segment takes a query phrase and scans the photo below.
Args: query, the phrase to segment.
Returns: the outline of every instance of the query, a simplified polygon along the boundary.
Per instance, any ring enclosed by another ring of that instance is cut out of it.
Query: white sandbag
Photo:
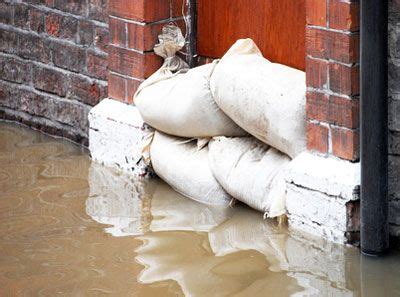
[[[211,89],[215,100],[221,109],[234,121],[245,130],[262,141],[289,155],[293,158],[306,149],[306,94],[305,73],[287,66],[270,62],[263,57],[257,47],[251,39],[238,40],[216,66],[210,81]]]
[[[178,57],[174,56],[177,49],[183,45],[179,36],[179,28],[170,29],[164,34],[160,35],[160,44],[156,45],[155,52],[165,59],[164,65],[155,73],[145,81],[141,85],[135,95],[134,102],[138,108],[145,122],[154,128],[158,130],[172,135],[184,137],[210,137],[223,135],[232,136],[238,136],[247,134],[240,128],[226,115],[222,112],[212,97],[209,82],[210,77],[217,62],[188,70],[183,61]],[[167,37],[172,34],[170,31],[177,35],[175,44],[172,37]]]
[[[198,149],[196,140],[189,140],[166,135],[160,132],[156,132],[150,149],[151,162],[155,173],[179,193],[199,202],[214,205],[229,205],[231,198],[222,188],[215,179],[209,167],[208,160],[208,146]]]
[[[286,213],[285,205],[286,189],[286,185],[283,175],[283,171],[286,165],[290,162],[290,158],[273,148],[268,146],[252,137],[241,137],[233,138],[219,137],[212,140],[209,145],[209,160],[211,169],[216,179],[231,196],[247,204],[252,207],[265,213],[270,217],[277,217]]]

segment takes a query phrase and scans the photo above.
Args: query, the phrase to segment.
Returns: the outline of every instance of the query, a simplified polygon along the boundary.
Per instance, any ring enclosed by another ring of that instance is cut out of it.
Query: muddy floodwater
[[[56,139],[14,124],[0,123],[0,296],[253,296],[400,296],[400,255],[395,251],[383,259],[370,259],[359,256],[359,249],[332,244],[319,239],[288,231],[272,222],[263,220],[262,215],[242,205],[226,208],[206,206],[182,197],[160,180],[145,181],[133,180],[115,171],[91,162],[87,151],[64,140]]]

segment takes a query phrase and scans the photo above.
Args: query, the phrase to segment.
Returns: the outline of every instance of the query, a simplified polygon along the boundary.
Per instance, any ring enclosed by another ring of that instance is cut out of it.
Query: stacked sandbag
[[[236,123],[242,128],[260,140],[293,158],[306,149],[306,94],[305,73],[301,71],[280,64],[272,63],[265,59],[251,39],[244,39],[236,42],[215,67],[210,82],[213,97],[220,108]]]
[[[221,186],[233,197],[260,211],[264,212],[268,217],[278,217],[286,213],[285,205],[286,189],[283,173],[286,166],[291,160],[288,156],[252,137],[239,137],[233,138],[219,137],[213,139],[209,145],[209,162],[213,175]]]
[[[239,40],[220,61],[191,69],[174,54],[184,45],[184,39],[178,27],[166,26],[159,38],[160,42],[155,48],[155,52],[165,59],[163,66],[140,86],[135,95],[134,101],[146,123],[157,130],[150,148],[150,159],[155,172],[178,192],[197,201],[209,204],[228,205],[233,197],[263,212],[270,217],[277,217],[285,214],[285,198],[286,190],[282,172],[288,162],[299,153],[304,150],[306,145],[305,128],[305,76],[303,72],[281,65],[272,63],[262,57],[261,53],[252,40]],[[263,142],[258,141],[247,133],[249,133]],[[207,143],[210,138],[214,138],[208,146]]]
[[[204,203],[214,205],[228,205],[232,199],[224,190],[214,177],[210,169],[208,161],[208,147],[199,148],[197,144],[197,140],[190,140],[167,135],[160,132],[155,132],[150,151],[151,160],[153,168],[157,175],[174,188],[177,192],[194,200]]]
[[[134,102],[138,108],[145,122],[154,128],[168,134],[183,137],[192,137],[235,136],[247,135],[247,133],[240,128],[226,115],[221,110],[215,102],[212,96],[210,88],[210,78],[217,62],[187,70],[184,63],[179,63],[180,57],[171,57],[170,54],[180,48],[170,42],[156,45],[157,52],[166,59],[164,65],[141,85],[135,95]],[[165,48],[166,46],[172,47],[168,52]],[[175,58],[175,62],[171,66],[171,59]],[[163,34],[159,37],[163,40]]]

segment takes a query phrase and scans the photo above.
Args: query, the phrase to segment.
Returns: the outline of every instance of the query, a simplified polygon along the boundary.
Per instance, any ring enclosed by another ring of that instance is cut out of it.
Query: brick
[[[42,62],[46,63],[50,62],[51,58],[51,54],[50,45],[49,41],[38,36],[30,34],[20,33],[19,32],[18,37],[19,46],[18,44],[18,54],[24,58]]]
[[[12,96],[17,99],[17,108],[13,108],[16,110],[22,111],[33,115],[41,115],[42,113],[41,96],[30,91],[18,88],[14,90],[14,94]]]
[[[33,75],[32,75],[34,87],[37,89],[45,91],[51,93],[56,94],[63,97],[66,96],[68,84],[68,76],[61,72],[57,70],[36,65],[33,68]]]
[[[14,14],[14,26],[24,29],[28,29],[29,27],[29,10],[27,5],[20,3],[22,4],[16,4]]]
[[[317,58],[324,59],[329,59],[348,64],[358,62],[359,58],[359,34],[347,34],[338,32],[307,27],[306,30],[306,51],[307,55]]]
[[[94,43],[97,48],[104,52],[107,52],[108,48],[109,40],[110,37],[108,28],[101,27],[97,27],[96,26],[95,31]]]
[[[29,24],[30,30],[40,33],[44,32],[44,27],[45,29],[44,23],[44,19],[45,17],[43,12],[39,10],[32,7],[30,7],[29,12]]]
[[[158,20],[168,19],[170,16],[170,5],[169,1],[165,0],[138,0],[134,1],[128,0],[109,0],[109,13],[110,15],[137,21],[147,22],[160,21]]]
[[[354,130],[338,127],[331,127],[332,146],[333,154],[338,157],[346,160],[355,161],[359,160],[359,134],[358,130]]]
[[[87,6],[87,1],[77,0],[54,0],[54,7],[62,11],[77,15],[86,16]]]
[[[395,100],[391,99],[389,100],[388,117],[388,126],[391,131],[393,131],[400,132],[400,100]]]
[[[141,25],[134,23],[127,23],[128,31],[128,47],[134,49],[142,51],[148,51],[152,50],[154,46],[157,42],[158,37],[164,24],[153,24]]]
[[[0,106],[8,108],[15,110],[19,109],[20,102],[20,98],[21,98],[18,93],[18,88],[16,87],[11,86],[5,83],[4,81],[0,80]]]
[[[318,60],[310,58],[306,58],[306,78],[307,86],[310,87],[320,89],[327,89],[327,85],[328,65],[329,65],[327,61],[322,60]]]
[[[14,12],[14,5],[10,4],[12,3],[1,2],[0,5],[0,23],[6,24],[10,24],[10,26],[13,22]]]
[[[78,75],[71,75],[71,81],[68,93],[68,97],[75,99],[91,106],[93,106],[99,103],[100,99],[107,97],[107,87],[104,85],[102,85],[95,81],[86,77]]]
[[[93,44],[94,40],[94,26],[91,22],[83,20],[80,20],[79,23],[79,28],[78,33],[79,31],[78,37],[79,35],[78,42],[78,43],[84,45],[89,46]]]
[[[306,0],[306,10],[307,24],[312,25],[325,27],[327,22],[327,1],[323,0]]]
[[[45,30],[47,34],[52,36],[56,36],[58,37],[61,30],[61,23],[62,15],[53,13],[49,13],[51,14],[46,15],[45,20]]]
[[[329,135],[329,131],[327,127],[317,124],[311,123],[307,123],[307,146],[308,150],[315,151],[325,154],[328,153],[329,145],[328,139]]]
[[[88,75],[99,79],[105,80],[107,79],[108,67],[108,63],[107,56],[105,55],[99,55],[93,52],[87,52],[87,65]]]
[[[54,0],[25,0],[23,1],[29,3],[34,4],[38,4],[46,6],[50,8],[53,8],[54,6]]]
[[[169,23],[167,22],[165,23],[152,23],[144,25],[133,23],[127,23],[128,41],[128,47],[134,49],[142,51],[149,51],[153,50],[155,44],[158,43],[158,36],[161,32],[163,27]],[[176,23],[181,29],[183,34],[185,34],[185,25],[183,21],[177,21]]]
[[[108,81],[108,87],[109,97],[116,100],[123,102],[125,102],[126,98],[127,79],[126,81],[126,79],[120,76],[110,73],[109,72]]]
[[[11,90],[8,85],[5,84],[3,80],[2,82],[0,79],[0,106],[7,107],[8,104],[11,97]]]
[[[0,51],[8,53],[11,53],[16,54],[19,47],[17,34],[14,32],[7,31],[3,29],[0,28]]]
[[[51,47],[53,55],[53,62],[56,66],[76,72],[84,72],[86,67],[86,55],[85,50],[77,46],[61,43],[53,42]]]
[[[132,104],[133,102],[133,97],[139,86],[142,82],[141,80],[129,79],[127,81],[127,91],[125,103]]]
[[[48,13],[45,18],[45,25],[46,33],[50,35],[58,38],[63,39],[74,41],[76,40],[78,29],[78,20],[72,17],[64,16],[54,13]]]
[[[400,80],[400,66],[398,66],[396,60],[392,59],[389,59],[388,64],[388,91],[393,94],[396,93],[400,93],[400,84],[398,83]],[[0,46],[1,48],[1,44],[0,42]]]
[[[330,63],[329,67],[330,87],[331,91],[337,93],[351,96],[352,95],[358,95],[360,92],[360,77],[359,66],[348,66],[334,63]]]
[[[62,100],[56,101],[49,97],[47,103],[50,107],[52,111],[49,115],[49,118],[58,122],[86,131],[88,126],[87,113],[88,115],[88,108],[80,104],[76,104],[75,102],[67,100]]]
[[[358,99],[351,99],[343,98],[335,96],[330,96],[329,100],[328,117],[328,122],[336,125],[355,129],[359,127],[359,119],[360,107]]]
[[[398,171],[400,167],[400,156],[389,156],[388,161],[388,177],[389,175],[388,185],[389,199],[392,200],[400,200],[400,178],[398,172]]]
[[[316,120],[322,122],[327,122],[328,120],[329,108],[329,96],[323,93],[311,92],[307,92],[307,100],[306,109],[307,119]]]
[[[328,38],[329,31],[306,27],[306,54],[313,57],[324,59],[326,59],[328,55],[326,45],[326,41]]]
[[[360,2],[345,2],[341,0],[330,0],[330,7],[329,20],[330,28],[341,30],[355,31],[359,30],[360,8]]]
[[[9,81],[19,83],[29,83],[31,79],[31,71],[30,64],[24,61],[12,57],[0,56],[0,78]]]
[[[350,99],[334,96],[328,96],[327,94],[314,92],[307,92],[307,119],[336,125],[355,129],[359,127],[359,99]]]
[[[42,116],[43,112],[42,111],[43,106],[41,105],[42,100],[41,96],[35,93],[28,90],[13,86],[11,87],[4,84],[0,81],[0,90],[3,90],[4,98],[0,98],[0,105],[17,111],[21,111],[33,115],[37,115]],[[26,124],[30,124],[28,121]]]
[[[355,63],[359,61],[359,51],[360,47],[359,40],[359,34],[343,34],[339,32],[332,32],[330,41],[327,45],[329,49],[329,53],[328,58],[339,62],[348,63]]]
[[[111,44],[120,46],[125,47],[126,45],[127,38],[126,33],[126,22],[123,21],[118,19],[112,18],[110,18],[109,23],[110,40]]]
[[[109,46],[109,69],[112,71],[129,76],[139,79],[147,78],[152,74],[158,69],[160,68],[163,62],[161,58],[157,56],[153,53],[144,53],[144,54],[129,50],[112,46]]]
[[[389,154],[400,155],[400,132],[391,131],[389,130],[388,136],[389,142],[388,140],[389,146]]]
[[[108,0],[89,0],[89,18],[95,20],[106,23],[108,20]]]

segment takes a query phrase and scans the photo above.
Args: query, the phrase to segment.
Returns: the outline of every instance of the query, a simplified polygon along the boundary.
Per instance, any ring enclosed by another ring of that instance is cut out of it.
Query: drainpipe
[[[189,40],[188,49],[188,63],[191,68],[195,66],[196,63],[195,58],[197,54],[197,1],[195,0],[188,0],[188,13],[189,17],[188,36]]]
[[[388,5],[387,0],[361,0],[361,129],[361,235],[361,250],[363,254],[376,256],[385,253],[389,246],[388,203],[388,149],[387,136],[388,125],[387,121],[388,105],[387,91],[388,87],[387,61],[388,57]]]

